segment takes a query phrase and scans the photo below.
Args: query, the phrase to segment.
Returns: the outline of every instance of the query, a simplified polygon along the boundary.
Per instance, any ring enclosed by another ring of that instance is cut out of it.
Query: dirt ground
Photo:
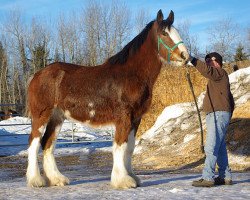
[[[99,154],[93,155],[83,155],[85,156],[77,155],[72,155],[68,156],[68,155],[64,156],[56,157],[57,164],[59,169],[62,173],[69,171],[73,171],[76,166],[81,166],[86,169],[85,172],[87,173],[84,175],[89,175],[90,173],[94,173],[96,174],[108,171],[111,171],[111,167],[112,161],[109,160],[112,158],[111,155],[104,155],[101,159]],[[8,156],[4,157],[0,157],[0,181],[10,180],[11,179],[20,178],[24,177],[26,173],[27,163],[27,156]],[[43,157],[39,156],[39,162],[40,170],[42,167],[42,158]],[[43,173],[42,169],[40,173]]]

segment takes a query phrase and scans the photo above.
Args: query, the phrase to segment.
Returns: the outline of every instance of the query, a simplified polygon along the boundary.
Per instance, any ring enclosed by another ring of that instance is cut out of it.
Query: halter
[[[183,43],[183,41],[181,41],[177,43],[171,48],[166,44],[165,44],[163,40],[158,36],[158,53],[159,55],[160,48],[160,44],[164,44],[163,45],[168,51],[168,64],[170,61],[170,57],[173,51],[177,48],[179,44]]]

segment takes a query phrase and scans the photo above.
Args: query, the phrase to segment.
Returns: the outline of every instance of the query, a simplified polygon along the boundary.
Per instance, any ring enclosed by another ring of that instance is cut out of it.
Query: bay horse
[[[174,18],[174,14],[172,10],[167,19],[164,20],[162,11],[159,9],[156,19],[147,24],[143,31],[139,34],[123,48],[120,52],[106,60],[104,64],[93,67],[87,67],[71,64],[59,62],[53,63],[35,73],[28,86],[27,104],[27,108],[32,121],[32,130],[29,139],[27,177],[27,182],[28,186],[37,187],[48,186],[63,186],[69,184],[69,179],[60,173],[57,167],[53,153],[54,153],[56,139],[64,120],[69,119],[95,126],[108,125],[113,125],[115,128],[115,134],[113,144],[113,166],[111,176],[111,185],[115,188],[134,188],[140,185],[140,180],[133,172],[131,164],[131,159],[135,144],[135,136],[143,114],[147,111],[151,103],[153,86],[161,69],[162,63],[169,62],[174,65],[181,66],[186,62],[189,56],[185,47],[177,31],[173,26]],[[41,144],[43,152],[43,162],[44,176],[41,176],[38,164],[38,152]]]

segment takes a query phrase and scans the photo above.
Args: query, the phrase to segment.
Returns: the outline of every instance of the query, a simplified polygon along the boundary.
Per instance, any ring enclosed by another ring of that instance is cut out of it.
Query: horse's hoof
[[[41,176],[35,176],[37,177],[29,178],[31,179],[27,178],[27,185],[30,187],[42,187],[46,186],[46,182],[44,178]]]
[[[69,184],[70,182],[68,178],[62,175],[63,176],[58,176],[50,178],[48,178],[49,186],[64,186]]]
[[[130,174],[130,176],[134,178],[137,184],[137,187],[141,186],[141,182],[139,177],[134,174]]]
[[[118,180],[117,179],[115,180],[111,180],[111,186],[116,189],[122,189],[135,188],[139,185],[137,185],[137,181],[132,177],[128,175],[127,175],[123,177]]]

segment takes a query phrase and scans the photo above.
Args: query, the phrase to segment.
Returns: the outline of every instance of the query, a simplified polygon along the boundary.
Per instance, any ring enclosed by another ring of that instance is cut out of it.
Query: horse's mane
[[[113,56],[108,59],[108,62],[113,65],[114,64],[123,64],[127,61],[128,57],[135,54],[138,49],[139,49],[146,39],[149,31],[151,28],[154,22],[155,21],[151,21],[151,22],[147,24],[147,26],[143,29],[141,33],[139,34],[131,41],[119,52]]]

